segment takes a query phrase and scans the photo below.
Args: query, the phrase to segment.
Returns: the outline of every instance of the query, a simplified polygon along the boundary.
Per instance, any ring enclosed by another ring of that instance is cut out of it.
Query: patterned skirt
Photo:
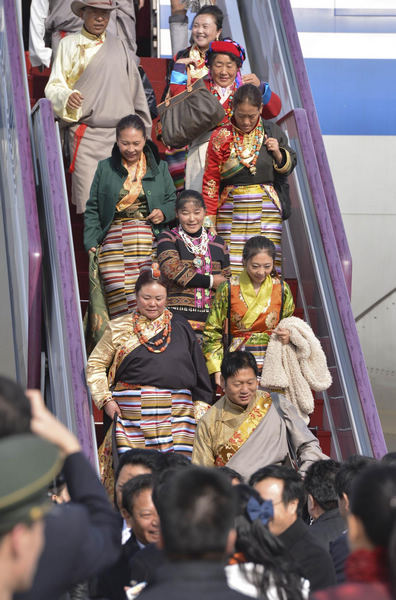
[[[165,153],[165,158],[168,165],[168,168],[174,183],[177,192],[182,191],[185,187],[185,175],[187,152],[187,147],[180,149],[166,148]]]
[[[133,448],[147,448],[167,452],[178,452],[190,456],[192,452],[196,423],[194,416],[194,409],[191,393],[188,389],[177,390],[135,386],[119,382],[113,392],[113,397],[117,402],[121,411],[121,417],[118,418],[116,426],[116,441],[119,454]]]
[[[280,275],[281,271],[281,252],[282,218],[280,206],[275,203],[279,201],[273,186],[253,185],[249,186],[228,186],[223,192],[222,197],[226,199],[218,211],[216,225],[217,232],[226,242],[230,251],[230,261],[232,275],[238,274],[243,270],[242,259],[243,247],[247,240],[256,235],[264,235],[274,242],[276,249],[275,267]],[[268,194],[267,189],[271,190],[272,198]]]
[[[130,312],[136,307],[135,286],[136,281],[142,269],[151,267],[153,259],[155,242],[151,226],[144,221],[127,218],[119,218],[114,220],[101,246],[98,259],[101,278],[103,282],[109,313],[111,319]]]

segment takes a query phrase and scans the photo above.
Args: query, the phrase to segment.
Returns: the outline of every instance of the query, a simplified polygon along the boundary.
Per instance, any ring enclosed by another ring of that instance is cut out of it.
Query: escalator
[[[387,452],[350,305],[351,261],[295,27],[289,0],[218,0],[225,7],[231,36],[247,48],[248,58],[246,68],[271,83],[271,87],[282,97],[283,107],[278,123],[286,132],[298,156],[298,166],[290,178],[293,215],[284,227],[284,272],[287,279],[296,281],[297,308],[322,342],[333,378],[333,386],[320,397],[324,417],[315,414],[312,423],[318,429],[328,431],[331,455],[339,460],[355,453],[380,456]],[[71,224],[58,132],[49,102],[44,99],[39,100],[28,119],[28,100],[24,60],[15,6],[12,0],[0,0],[0,55],[5,72],[9,62],[20,80],[9,86],[5,80],[1,91],[15,113],[18,130],[4,109],[0,110],[4,140],[14,135],[18,149],[5,157],[19,177],[19,214],[9,216],[10,185],[15,185],[8,172],[8,188],[0,187],[3,219],[6,223],[3,236],[8,261],[7,285],[16,291],[18,312],[11,300],[12,329],[15,340],[15,356],[19,356],[18,344],[24,343],[24,352],[16,373],[19,381],[42,386],[49,404],[55,412],[78,436],[91,460],[96,461],[96,445],[93,415],[84,379],[85,353],[83,340],[78,280],[86,303],[86,274],[81,249],[81,228],[75,215]],[[161,81],[166,68],[163,60],[145,59],[142,63],[153,83],[158,99],[162,91]],[[27,244],[29,260],[24,266],[23,282],[14,262],[21,245]],[[40,274],[43,278],[43,344],[40,343],[41,303]],[[19,163],[17,150],[23,148],[22,141],[26,148],[26,164]],[[12,216],[16,224],[10,234],[8,225]],[[39,223],[41,232],[41,244],[37,234]],[[4,143],[0,148],[3,163]],[[30,133],[32,150],[27,142]],[[23,296],[19,289],[28,290]],[[46,351],[40,354],[41,344]]]

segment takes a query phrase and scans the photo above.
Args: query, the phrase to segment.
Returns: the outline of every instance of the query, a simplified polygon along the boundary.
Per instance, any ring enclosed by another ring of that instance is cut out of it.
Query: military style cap
[[[4,534],[11,530],[19,522],[30,523],[40,519],[49,511],[52,505],[48,493],[48,485],[61,469],[63,462],[58,448],[52,444],[32,434],[21,434],[0,439],[0,535]]]
[[[86,0],[74,0],[71,4],[71,9],[74,14],[81,18],[82,18],[82,9],[87,8],[94,8],[111,11],[117,8],[116,3],[111,0],[94,1]]]

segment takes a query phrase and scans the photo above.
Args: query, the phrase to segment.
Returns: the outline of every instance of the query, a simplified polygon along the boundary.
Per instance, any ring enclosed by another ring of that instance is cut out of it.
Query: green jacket
[[[84,246],[87,251],[92,247],[97,247],[103,240],[114,218],[115,208],[118,201],[121,188],[128,175],[127,170],[121,165],[121,156],[117,145],[115,144],[112,152],[112,156],[99,162],[91,187],[89,199],[87,203],[84,218]],[[175,219],[175,208],[176,192],[174,184],[168,169],[167,163],[163,161],[157,162],[150,148],[146,145],[144,149],[147,161],[147,171],[142,181],[143,188],[148,204],[149,212],[157,208],[163,212],[165,219],[160,225],[152,225],[153,232],[156,238],[171,220]]]

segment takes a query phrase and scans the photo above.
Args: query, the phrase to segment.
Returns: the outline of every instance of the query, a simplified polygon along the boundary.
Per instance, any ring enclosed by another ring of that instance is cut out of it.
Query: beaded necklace
[[[203,264],[204,258],[207,253],[209,238],[206,229],[202,226],[202,232],[200,238],[198,238],[199,242],[198,244],[194,244],[192,239],[184,230],[181,225],[179,225],[178,232],[185,245],[190,252],[196,256],[193,261],[193,265],[197,268],[200,268]]]
[[[233,140],[236,153],[240,163],[249,169],[252,175],[256,175],[256,163],[264,138],[264,127],[260,118],[259,121],[255,128],[250,132],[246,134],[242,133],[234,124],[232,128],[233,134]]]
[[[133,332],[138,338],[139,342],[147,348],[150,352],[157,353],[163,353],[171,341],[171,314],[169,310],[165,309],[163,314],[164,318],[164,325],[162,337],[153,342],[148,339],[143,330],[142,323],[138,322],[141,320],[141,315],[136,312],[132,316],[132,326]],[[157,347],[161,346],[161,348]]]

